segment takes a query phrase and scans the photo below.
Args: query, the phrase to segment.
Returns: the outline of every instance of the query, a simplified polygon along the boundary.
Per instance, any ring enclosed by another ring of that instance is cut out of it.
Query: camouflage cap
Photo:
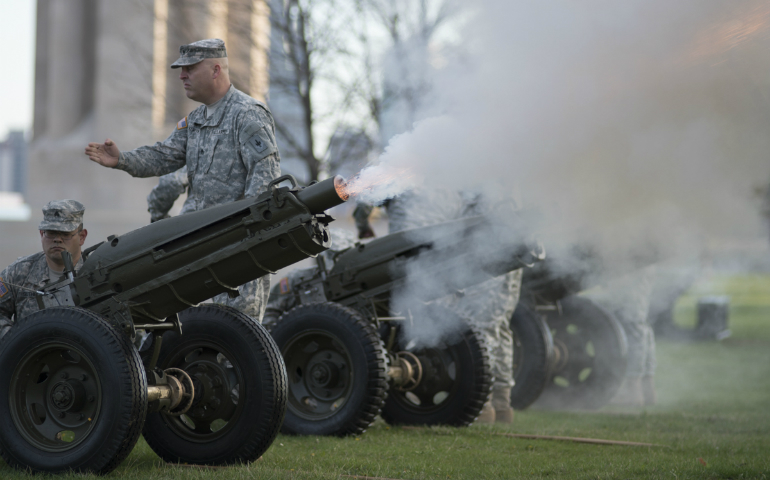
[[[85,208],[80,202],[73,200],[66,199],[64,200],[57,200],[51,201],[42,208],[43,220],[39,226],[39,230],[50,230],[55,231],[70,232],[78,228],[83,222],[83,216]]]
[[[187,66],[196,64],[207,58],[222,58],[227,57],[227,55],[224,41],[219,39],[205,39],[186,45],[180,46],[180,58],[175,61],[170,68],[179,68],[183,66]]]

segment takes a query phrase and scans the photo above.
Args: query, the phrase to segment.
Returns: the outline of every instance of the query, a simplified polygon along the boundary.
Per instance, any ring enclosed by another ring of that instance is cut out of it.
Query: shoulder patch
[[[279,290],[281,294],[285,294],[289,293],[291,289],[290,288],[289,281],[288,277],[285,277],[280,280],[279,285]]]
[[[4,285],[3,280],[1,276],[0,278],[0,298],[7,294],[9,291],[5,284]]]
[[[184,129],[188,127],[187,117],[182,118],[177,124],[177,130]]]
[[[274,142],[269,134],[263,126],[245,142],[261,156],[266,156],[276,151],[274,144]]]

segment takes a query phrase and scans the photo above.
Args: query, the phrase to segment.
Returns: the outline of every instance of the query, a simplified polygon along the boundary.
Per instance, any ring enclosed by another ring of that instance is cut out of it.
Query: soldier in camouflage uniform
[[[275,323],[282,314],[298,305],[297,293],[293,290],[298,281],[310,280],[316,273],[319,268],[315,267],[293,269],[287,276],[282,278],[272,287],[264,316],[263,323],[267,325]],[[354,235],[349,231],[338,229],[330,229],[332,243],[331,248],[319,254],[324,257],[326,268],[332,268],[334,258],[337,254],[355,245]]]
[[[628,343],[627,366],[625,378],[611,403],[619,405],[634,406],[652,405],[656,403],[656,394],[653,380],[656,363],[654,330],[649,322],[650,299],[653,291],[655,267],[649,266],[638,271],[613,280],[609,286],[589,296],[595,301],[614,314],[621,324],[626,335]]]
[[[169,212],[177,198],[181,195],[186,192],[189,187],[189,181],[187,175],[187,167],[185,166],[178,170],[160,177],[158,185],[155,186],[147,197],[148,211],[151,216],[151,223],[169,217]],[[193,204],[188,197],[185,201],[179,214],[183,214],[193,210]]]
[[[39,226],[43,251],[17,260],[0,273],[0,338],[13,326],[14,322],[39,310],[35,294],[49,282],[58,281],[63,274],[65,266],[61,255],[64,250],[71,254],[76,271],[82,266],[81,248],[87,236],[87,231],[83,227],[84,206],[75,200],[50,201],[43,209],[43,220]]]
[[[510,423],[513,419],[513,410],[510,405],[510,393],[514,384],[513,369],[513,336],[509,322],[518,301],[523,270],[519,269],[466,289],[461,296],[450,296],[439,301],[466,318],[482,332],[492,359],[494,379],[492,398],[485,405],[478,419],[479,423]],[[389,200],[382,205],[387,209],[389,224],[389,233],[451,220],[465,216],[483,214],[491,209],[479,194],[461,193],[444,189],[423,189],[418,192],[411,191]],[[354,217],[360,238],[375,235],[367,219],[373,207],[360,203],[354,212]]]
[[[208,39],[180,47],[180,58],[170,66],[182,69],[180,75],[188,98],[204,103],[177,123],[176,128],[165,141],[122,153],[111,139],[107,139],[104,144],[90,143],[85,152],[90,159],[105,166],[121,169],[136,177],[162,176],[186,166],[189,183],[189,208],[193,211],[231,202],[263,193],[270,181],[280,176],[280,158],[276,143],[273,118],[267,106],[234,88],[230,83],[225,45],[221,39]],[[269,291],[269,277],[266,276],[239,287],[240,296],[232,299],[225,294],[214,297],[215,302],[230,305],[259,320],[262,316]]]

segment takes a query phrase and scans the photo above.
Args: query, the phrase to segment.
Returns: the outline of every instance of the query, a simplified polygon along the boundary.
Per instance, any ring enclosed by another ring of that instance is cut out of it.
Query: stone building
[[[102,142],[109,136],[123,151],[166,138],[178,120],[199,105],[186,98],[176,71],[168,67],[178,56],[178,46],[203,38],[220,38],[226,41],[234,86],[262,100],[268,92],[270,30],[268,0],[38,0],[37,13],[33,134],[29,145],[28,178],[25,200],[33,212],[28,222],[0,222],[0,236],[3,240],[0,258],[1,269],[19,256],[33,253],[40,248],[37,226],[42,216],[41,207],[52,198],[74,198],[86,204],[86,220],[89,231],[87,246],[102,240],[111,234],[120,234],[149,223],[145,198],[158,179],[134,179],[124,172],[101,167],[88,160],[83,153],[88,142]]]

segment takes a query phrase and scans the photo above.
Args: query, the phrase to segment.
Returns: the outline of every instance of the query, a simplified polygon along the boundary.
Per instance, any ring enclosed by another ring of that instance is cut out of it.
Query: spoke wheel
[[[271,332],[286,362],[289,386],[288,408],[282,431],[288,434],[323,435],[343,435],[363,433],[373,421],[383,405],[387,387],[385,352],[374,328],[353,310],[334,303],[300,305],[280,317],[271,327]]]
[[[517,410],[525,409],[538,399],[548,383],[553,357],[554,348],[551,333],[542,317],[524,302],[519,302],[510,320],[510,326],[513,333],[513,368],[515,384],[511,391],[511,406]]]
[[[146,380],[139,356],[127,337],[90,311],[71,307],[57,307],[38,312],[23,319],[0,341],[0,364],[10,366],[0,372],[0,383],[8,394],[0,396],[0,451],[8,464],[15,467],[40,472],[62,472],[71,470],[106,474],[113,469],[128,455],[138,439],[146,412]]]
[[[278,349],[263,327],[251,318],[231,308],[218,305],[208,305],[186,310],[180,314],[183,336],[170,331],[164,334],[158,366],[163,369],[177,368],[185,371],[192,379],[195,393],[190,409],[180,416],[152,413],[148,417],[143,434],[153,450],[165,461],[215,465],[239,463],[254,460],[264,453],[276,436],[285,412],[286,392],[285,370]]]
[[[492,377],[489,355],[480,333],[457,318],[450,320],[462,326],[460,332],[442,340],[436,346],[411,351],[419,360],[423,369],[422,379],[416,387],[408,391],[391,388],[382,413],[383,419],[390,424],[466,426],[472,424],[480,412],[489,395],[492,385]],[[433,309],[430,314],[448,317],[457,315],[444,309]],[[399,334],[399,341],[394,350],[403,350],[408,341]]]
[[[624,377],[626,365],[627,341],[621,326],[611,314],[585,297],[573,296],[561,300],[561,313],[554,311],[547,312],[546,321],[553,335],[554,349],[553,369],[545,389],[535,404],[536,406],[551,409],[597,409],[607,403],[618,388]]]

